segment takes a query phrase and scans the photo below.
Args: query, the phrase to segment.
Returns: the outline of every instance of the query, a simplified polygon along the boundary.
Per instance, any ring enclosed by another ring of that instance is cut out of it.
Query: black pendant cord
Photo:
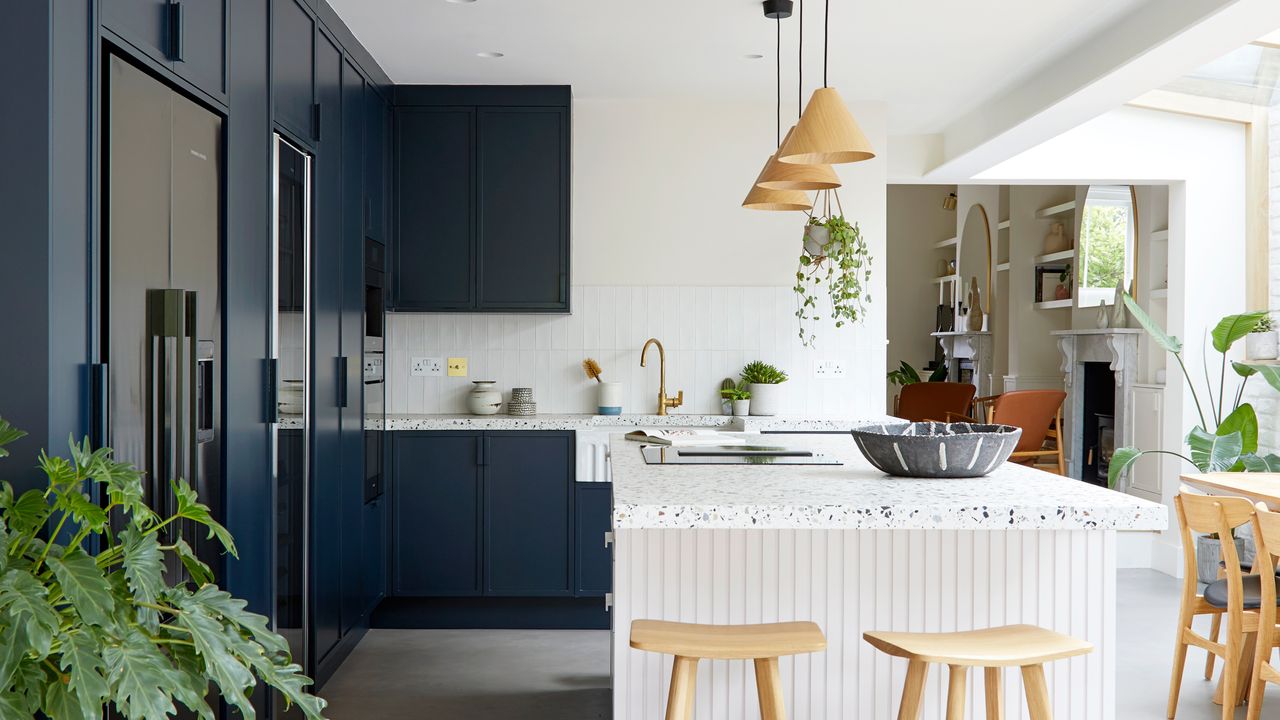
[[[804,19],[803,0],[798,0],[799,10],[799,32],[798,55],[797,115],[797,119],[801,118],[803,107],[803,39]]]
[[[781,123],[781,40],[780,17],[775,18],[776,28],[776,50],[775,54],[776,64],[776,110],[775,115],[776,121],[775,146],[780,148],[781,142],[781,133],[780,129]]]
[[[823,88],[828,87],[828,57],[829,35],[829,18],[830,0],[826,0],[825,5],[824,23],[823,70]]]

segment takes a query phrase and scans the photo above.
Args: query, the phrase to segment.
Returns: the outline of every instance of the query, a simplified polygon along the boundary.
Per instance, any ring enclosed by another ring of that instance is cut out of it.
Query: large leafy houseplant
[[[804,246],[800,256],[793,289],[797,298],[796,316],[799,324],[799,336],[804,346],[812,346],[816,340],[815,324],[823,318],[819,306],[819,297],[825,295],[829,304],[829,314],[836,328],[863,320],[870,302],[871,258],[869,247],[856,223],[851,225],[840,212],[831,215],[830,198],[834,191],[828,191],[826,213],[822,216],[810,215],[806,229]]]
[[[185,480],[172,483],[176,513],[162,518],[145,504],[142,474],[130,464],[114,460],[110,449],[91,450],[88,442],[71,441],[69,458],[41,454],[39,463],[48,480],[47,488],[16,494],[8,483],[0,484],[0,718],[32,717],[38,712],[54,720],[100,720],[106,707],[131,720],[163,720],[177,713],[176,703],[209,720],[216,716],[208,697],[211,686],[246,719],[256,716],[248,695],[260,680],[273,687],[312,720],[320,719],[326,702],[304,691],[312,682],[291,659],[285,640],[269,628],[267,618],[247,611],[245,602],[214,586],[212,573],[177,530],[184,525],[199,527],[234,556],[237,550],[228,531],[215,521]],[[4,446],[25,435],[0,418],[0,458],[9,455]],[[189,580],[166,573],[166,561],[184,567]],[[100,490],[106,506],[93,502],[84,490],[91,485]]]
[[[940,364],[931,370],[927,379],[923,379],[918,370],[910,364],[903,360],[898,368],[887,373],[886,377],[892,384],[903,386],[924,382],[945,382],[949,374],[949,367],[945,364]]]
[[[1204,386],[1199,388],[1190,375],[1184,362],[1182,342],[1176,337],[1171,336],[1155,323],[1130,295],[1124,294],[1122,298],[1128,310],[1143,327],[1157,345],[1172,355],[1178,364],[1196,408],[1199,423],[1190,430],[1185,439],[1190,456],[1167,450],[1143,450],[1131,447],[1117,448],[1111,460],[1108,473],[1109,486],[1115,488],[1136,460],[1146,454],[1166,454],[1178,457],[1204,472],[1241,471],[1280,471],[1280,455],[1258,455],[1258,420],[1254,406],[1242,400],[1245,387],[1251,376],[1260,375],[1273,389],[1280,390],[1280,367],[1229,361],[1228,354],[1234,344],[1254,330],[1268,314],[1259,312],[1226,316],[1212,329],[1212,346],[1221,356],[1216,368],[1211,367],[1208,358],[1204,362]],[[1228,364],[1239,378],[1232,390],[1228,388],[1226,382]],[[1207,402],[1203,402],[1198,390],[1205,390]]]

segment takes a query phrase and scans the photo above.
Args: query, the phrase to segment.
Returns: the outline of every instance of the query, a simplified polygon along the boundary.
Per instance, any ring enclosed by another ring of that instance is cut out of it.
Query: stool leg
[[[985,683],[985,700],[987,720],[1004,720],[1003,687],[1003,668],[995,667],[989,667],[984,669]]]
[[[929,666],[926,662],[914,659],[909,661],[902,699],[898,716],[898,720],[919,720],[922,710],[922,703]]]
[[[779,661],[777,657],[755,659],[754,663],[759,702],[762,720],[786,720],[786,713],[779,669]]]
[[[671,684],[667,705],[666,720],[692,720],[698,658],[676,656],[673,666]]]
[[[964,720],[967,685],[968,666],[949,665],[949,684],[947,700],[947,709],[946,720]]]
[[[1042,664],[1028,665],[1021,668],[1024,682],[1024,688],[1031,720],[1052,720],[1051,705]]]

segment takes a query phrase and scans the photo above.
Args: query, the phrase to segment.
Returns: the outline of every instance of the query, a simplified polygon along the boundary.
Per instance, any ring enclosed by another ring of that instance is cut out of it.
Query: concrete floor
[[[421,718],[466,718],[474,720],[592,720],[610,717],[608,637],[607,631],[372,630],[321,693],[330,701],[330,720],[417,720]],[[1119,580],[1117,720],[1164,719],[1178,601],[1179,581],[1150,570],[1121,570]],[[1221,708],[1211,703],[1213,684],[1202,680],[1204,653],[1194,648],[1189,653],[1178,713],[1179,720],[1221,720]],[[1280,688],[1270,685],[1263,718],[1280,718]],[[1245,718],[1243,706],[1236,711],[1236,718]]]

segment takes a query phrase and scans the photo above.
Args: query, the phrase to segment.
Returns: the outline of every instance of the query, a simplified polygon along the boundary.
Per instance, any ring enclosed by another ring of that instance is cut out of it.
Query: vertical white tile
[[[617,347],[617,337],[615,320],[615,311],[617,290],[610,286],[598,287],[599,294],[596,306],[591,310],[596,318],[598,346],[604,349],[612,349]]]
[[[729,339],[728,319],[729,313],[727,305],[728,299],[727,289],[722,287],[712,287],[710,291],[711,321],[710,332],[710,341],[706,348],[713,350],[726,350]]]
[[[724,349],[738,350],[744,348],[743,337],[745,309],[744,302],[744,289],[740,287],[731,287],[721,289],[724,298],[725,314],[725,330]]]
[[[696,332],[696,288],[686,286],[674,289],[677,304],[676,315],[676,335],[679,341],[679,346],[685,350],[692,351],[697,349]]]
[[[533,316],[534,328],[534,348],[540,351],[549,351],[552,346],[552,328],[558,316],[550,315]]]

